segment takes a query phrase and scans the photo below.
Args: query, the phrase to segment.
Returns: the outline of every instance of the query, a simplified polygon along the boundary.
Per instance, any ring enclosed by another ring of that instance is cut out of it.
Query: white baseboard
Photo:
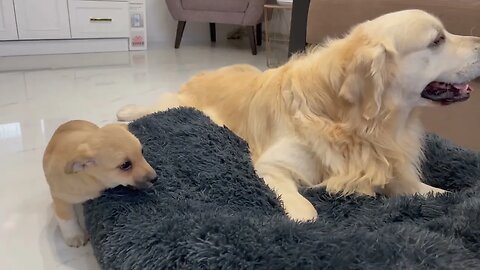
[[[33,40],[11,41],[0,41],[0,56],[17,56],[34,55],[57,54],[80,53],[103,52],[129,51],[129,43],[128,38],[120,38],[118,39],[80,39],[58,40]]]
[[[131,63],[131,56],[129,52],[104,52],[100,53],[86,53],[66,54],[44,55],[18,56],[2,57],[0,60],[0,73],[3,72],[28,71],[46,69],[82,68],[88,67],[111,66],[129,66]]]

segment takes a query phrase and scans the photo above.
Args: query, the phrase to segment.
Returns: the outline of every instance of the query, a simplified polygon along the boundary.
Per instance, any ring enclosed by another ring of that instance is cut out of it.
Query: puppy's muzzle
[[[157,176],[156,172],[152,172],[151,174],[145,176],[142,180],[138,181],[135,181],[135,185],[134,186],[139,189],[147,189],[152,187],[154,182],[157,180]]]

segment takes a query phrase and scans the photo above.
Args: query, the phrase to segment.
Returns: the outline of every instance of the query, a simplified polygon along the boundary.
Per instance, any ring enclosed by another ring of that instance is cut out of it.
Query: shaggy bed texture
[[[143,143],[146,158],[158,172],[159,179],[151,190],[137,191],[122,187],[107,191],[103,196],[85,204],[86,223],[97,260],[104,269],[355,269],[480,269],[480,154],[460,149],[434,135],[427,136],[425,150],[427,159],[422,169],[427,183],[452,191],[446,195],[434,198],[408,197],[392,198],[338,197],[329,195],[322,189],[304,190],[303,194],[314,204],[319,214],[318,222],[299,224],[288,220],[275,196],[255,174],[249,157],[247,145],[227,129],[216,126],[204,115],[192,109],[177,109],[151,115],[130,124],[130,129]]]

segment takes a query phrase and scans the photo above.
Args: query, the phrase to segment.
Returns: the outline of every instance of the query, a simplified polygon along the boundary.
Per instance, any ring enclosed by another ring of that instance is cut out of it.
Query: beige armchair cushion
[[[245,12],[248,6],[249,2],[244,0],[187,0],[182,0],[182,5],[184,9],[191,10],[211,11],[230,12]]]

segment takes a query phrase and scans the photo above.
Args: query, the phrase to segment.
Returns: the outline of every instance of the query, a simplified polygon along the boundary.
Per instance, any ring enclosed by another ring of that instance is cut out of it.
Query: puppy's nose
[[[152,182],[155,182],[158,178],[157,174],[154,170],[153,173],[151,173],[150,177],[149,175],[150,179],[148,179]]]
[[[150,178],[149,180],[151,183],[155,183],[158,179],[157,175],[156,174],[155,177]]]
[[[144,176],[143,181],[146,182],[154,183],[157,179],[157,175],[155,171],[152,171],[152,172]]]

